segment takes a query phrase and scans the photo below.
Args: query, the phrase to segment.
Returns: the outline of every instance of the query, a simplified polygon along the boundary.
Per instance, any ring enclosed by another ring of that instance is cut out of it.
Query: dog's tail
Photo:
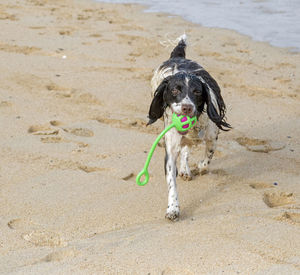
[[[185,49],[187,45],[186,41],[187,39],[187,38],[186,34],[184,34],[182,35],[175,40],[179,42],[178,43],[176,47],[175,47],[171,53],[170,58],[185,58]]]

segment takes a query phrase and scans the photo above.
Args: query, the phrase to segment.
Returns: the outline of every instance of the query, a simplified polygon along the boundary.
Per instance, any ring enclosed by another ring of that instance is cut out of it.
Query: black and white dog
[[[154,96],[149,111],[149,120],[148,125],[153,123],[163,116],[165,126],[169,125],[172,121],[172,113],[187,115],[191,117],[197,116],[199,122],[198,127],[204,131],[204,138],[206,145],[205,158],[197,164],[201,174],[207,170],[216,148],[216,143],[218,138],[219,130],[227,130],[232,127],[225,120],[225,114],[226,108],[220,92],[220,88],[216,82],[205,69],[195,62],[185,58],[186,36],[183,35],[177,39],[179,42],[172,52],[169,59],[162,64],[155,72],[151,82]],[[179,132],[173,127],[165,136],[165,173],[169,191],[166,218],[172,220],[177,220],[179,216],[179,207],[178,196],[176,186],[176,177],[178,173],[184,180],[192,180],[192,175],[188,164],[189,152],[189,148],[187,140],[189,137],[188,131],[184,132]],[[177,171],[176,162],[179,155],[180,155],[179,171]]]

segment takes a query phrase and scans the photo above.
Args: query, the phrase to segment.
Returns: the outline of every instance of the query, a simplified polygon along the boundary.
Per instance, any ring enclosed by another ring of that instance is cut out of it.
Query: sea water
[[[179,0],[175,1],[159,0],[99,0],[97,1],[116,3],[136,3],[146,5],[146,12],[166,12],[170,14],[179,15],[189,21],[210,27],[215,27],[231,29],[247,35],[258,41],[268,42],[272,45],[280,47],[288,47],[292,51],[300,52],[300,0]]]

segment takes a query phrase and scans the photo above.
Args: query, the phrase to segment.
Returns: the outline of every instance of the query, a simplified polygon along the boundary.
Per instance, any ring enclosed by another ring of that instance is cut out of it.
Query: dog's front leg
[[[219,131],[218,127],[211,121],[208,121],[208,124],[205,131],[205,135],[204,138],[206,146],[205,151],[205,155],[203,160],[199,162],[198,166],[200,174],[204,174],[208,172],[208,167],[211,161],[215,151],[216,150],[217,142]]]
[[[189,166],[188,162],[189,154],[189,148],[187,145],[183,145],[180,154],[181,156],[180,161],[179,176],[182,177],[183,180],[188,181],[192,180],[192,175]]]
[[[179,215],[179,204],[177,191],[176,184],[176,178],[177,174],[176,161],[181,148],[180,147],[181,137],[174,128],[167,133],[166,132],[165,139],[166,148],[165,163],[165,167],[166,179],[168,187],[168,206],[166,216],[167,219],[174,221],[178,219]]]

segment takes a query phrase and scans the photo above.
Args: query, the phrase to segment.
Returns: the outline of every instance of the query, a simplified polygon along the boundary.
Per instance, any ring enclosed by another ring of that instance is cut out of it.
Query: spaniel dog
[[[147,125],[151,124],[163,116],[165,126],[172,124],[172,114],[186,115],[191,117],[196,116],[198,120],[199,138],[202,134],[206,144],[205,155],[203,160],[199,162],[198,167],[202,175],[206,171],[215,151],[219,132],[219,129],[227,131],[231,127],[225,120],[225,114],[226,108],[218,84],[204,68],[195,62],[185,58],[186,38],[186,34],[178,38],[178,43],[171,53],[170,58],[157,68],[151,81],[153,93],[153,99],[149,111],[149,121]],[[168,186],[168,206],[166,214],[166,218],[173,221],[179,219],[179,204],[176,186],[176,177],[178,174],[185,180],[192,180],[192,175],[188,163],[190,142],[187,142],[192,130],[180,132],[173,128],[165,134],[165,169],[166,179]],[[180,154],[179,171],[177,170],[176,161]]]

